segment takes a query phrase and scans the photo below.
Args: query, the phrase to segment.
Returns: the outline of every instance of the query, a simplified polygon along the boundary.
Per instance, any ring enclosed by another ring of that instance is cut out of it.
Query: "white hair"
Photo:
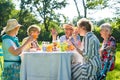
[[[105,23],[101,25],[100,28],[100,29],[104,29],[107,30],[111,35],[112,31],[112,28],[110,24],[109,23]]]

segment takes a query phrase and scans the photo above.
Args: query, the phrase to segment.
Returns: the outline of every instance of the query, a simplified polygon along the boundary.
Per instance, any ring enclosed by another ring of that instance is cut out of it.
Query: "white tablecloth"
[[[71,80],[71,58],[73,54],[71,53],[66,53],[68,52],[63,53],[63,52],[50,53],[36,52],[38,53],[33,52],[29,53],[30,52],[24,52],[21,56],[22,61],[21,65],[20,76],[20,80]]]

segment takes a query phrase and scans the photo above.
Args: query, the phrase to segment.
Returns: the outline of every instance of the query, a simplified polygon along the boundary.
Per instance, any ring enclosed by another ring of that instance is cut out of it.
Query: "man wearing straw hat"
[[[19,24],[16,19],[9,19],[7,22],[7,24],[5,28],[4,26],[2,33],[1,31],[2,39],[2,45],[4,60],[4,69],[2,79],[5,80],[20,80],[19,76],[20,70],[20,63],[21,59],[20,61],[20,56],[19,56],[23,50],[24,48],[24,46],[25,48],[27,44],[32,43],[30,42],[34,39],[31,37],[29,37],[27,41],[21,46],[19,45],[18,38],[16,36],[18,33],[19,29],[22,25]]]

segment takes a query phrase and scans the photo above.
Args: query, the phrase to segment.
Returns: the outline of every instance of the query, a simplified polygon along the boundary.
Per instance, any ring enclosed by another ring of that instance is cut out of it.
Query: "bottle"
[[[61,51],[60,40],[59,36],[57,36],[57,47],[58,51]]]
[[[46,51],[46,42],[44,40],[42,43],[42,51]]]
[[[54,40],[52,41],[53,45],[53,51],[57,51],[57,40]]]

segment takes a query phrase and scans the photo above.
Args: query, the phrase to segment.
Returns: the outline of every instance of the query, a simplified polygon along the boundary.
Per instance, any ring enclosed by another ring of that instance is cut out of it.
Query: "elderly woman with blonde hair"
[[[105,60],[108,58],[107,55],[108,54],[110,54],[110,61],[112,61],[112,66],[111,64],[110,70],[113,70],[115,66],[115,60],[116,46],[116,41],[114,37],[110,35],[112,34],[112,28],[110,24],[109,23],[105,23],[101,25],[100,28],[100,32],[101,36],[104,40],[103,41],[102,46],[100,50],[101,57],[103,65],[102,63],[102,67],[104,67]],[[113,62],[112,59],[112,58],[114,58]]]
[[[24,38],[22,42],[23,45],[25,42],[29,37],[30,36],[32,36],[34,40],[34,42],[33,40],[30,44],[26,44],[28,45],[24,48],[24,51],[35,51],[40,50],[40,49],[37,39],[39,35],[41,30],[39,26],[35,25],[32,25],[28,27],[27,31],[28,37]]]
[[[20,45],[17,37],[15,36],[17,35],[19,30],[22,25],[19,24],[16,19],[9,19],[7,23],[6,27],[4,27],[2,33],[1,31],[2,39],[2,45],[4,60],[4,69],[2,77],[2,80],[20,80],[20,66],[21,60],[19,55],[21,54],[23,50],[26,46],[28,44],[32,42],[33,40],[32,36],[31,38],[30,36],[27,41],[21,46]]]

